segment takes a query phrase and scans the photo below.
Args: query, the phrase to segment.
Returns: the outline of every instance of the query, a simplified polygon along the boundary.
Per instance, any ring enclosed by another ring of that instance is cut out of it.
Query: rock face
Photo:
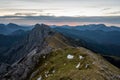
[[[100,80],[113,80],[111,79],[119,80],[120,78],[120,70],[104,60],[104,59],[95,54],[91,52],[86,49],[72,46],[72,45],[69,41],[71,40],[69,40],[60,34],[52,30],[49,26],[42,24],[36,24],[35,27],[30,33],[21,43],[21,44],[14,46],[4,55],[7,56],[11,55],[8,59],[12,65],[8,67],[6,64],[5,67],[1,76],[1,80],[36,80],[40,78],[42,79],[49,80],[77,80],[82,79],[86,80],[91,79],[91,80],[95,79],[98,80],[100,77]],[[72,59],[67,59],[67,55],[69,55],[70,54],[74,56],[74,58]],[[108,68],[110,69],[102,69],[104,66]],[[80,62],[79,67],[78,65],[76,69],[76,65]],[[92,76],[95,74],[96,74],[97,77]],[[78,74],[82,74],[81,77],[83,78],[78,77],[81,75]],[[92,71],[94,71],[93,75],[92,74],[91,75]],[[79,58],[80,55],[82,59]],[[0,68],[1,69],[2,69],[2,65]],[[104,70],[104,71],[102,71],[100,70]],[[109,70],[107,71],[105,71],[105,70]],[[100,74],[99,71],[101,71]],[[87,78],[84,77],[87,76]],[[10,54],[13,53],[12,55]],[[57,75],[52,75],[55,74]]]
[[[36,66],[36,64],[37,66],[40,61],[39,60],[41,56],[41,55],[45,55],[49,53],[50,53],[51,49],[51,48],[48,47],[44,49],[40,52],[36,52],[36,49],[35,49],[28,54],[30,55],[27,55],[27,56],[23,58],[19,61],[12,65],[11,70],[9,70],[7,74],[6,73],[3,79],[4,80],[27,80],[27,79],[32,72]]]
[[[34,69],[35,65],[40,61],[38,59],[40,58],[41,54],[46,54],[50,52],[51,48],[48,46],[46,41],[45,40],[46,38],[51,36],[51,35],[55,33],[46,25],[42,24],[41,25],[37,24],[36,23],[35,27],[30,33],[21,43],[22,44],[16,45],[9,50],[5,55],[8,61],[5,62],[11,63],[15,63],[12,65],[12,69],[5,75],[9,75],[10,76],[11,74],[11,78],[9,79],[13,80],[17,80],[19,78],[20,80],[25,79],[32,69]],[[24,72],[24,76],[23,74]]]
[[[3,75],[4,74],[8,72],[10,68],[10,65],[8,64],[3,63],[1,64],[0,65],[0,75]],[[1,77],[2,76],[0,76],[0,77]]]
[[[44,44],[44,39],[48,36],[50,31],[52,30],[46,25],[40,24],[42,25],[36,24],[34,29],[30,32],[31,33],[27,35],[25,39],[24,39],[20,42],[15,45],[10,49],[9,48],[8,52],[4,53],[4,58],[5,56],[6,60],[5,62],[11,64],[15,62],[24,56],[25,56],[35,48],[38,48],[40,50],[44,47],[45,43]]]

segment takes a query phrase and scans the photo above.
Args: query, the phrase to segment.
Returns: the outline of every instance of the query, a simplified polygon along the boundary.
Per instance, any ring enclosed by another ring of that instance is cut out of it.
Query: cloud
[[[33,16],[37,14],[38,13],[16,13],[13,15],[18,16]]]
[[[9,16],[7,15],[14,16],[33,16],[46,15],[54,15],[55,13],[59,13],[64,11],[64,10],[57,8],[42,8],[44,9],[40,8],[42,9],[0,9],[0,12],[4,12],[0,14],[0,16]]]
[[[38,11],[42,12],[48,10],[50,10],[55,11],[53,10],[58,11],[62,11],[62,9],[58,8],[41,8],[39,9],[0,9],[0,11]]]
[[[113,11],[115,12],[106,13],[109,14],[120,14],[120,11]]]
[[[103,11],[110,10],[112,8],[105,8],[103,9],[101,10]]]
[[[70,17],[64,16],[60,17],[50,16],[1,16],[0,18],[0,22],[7,22],[8,23],[12,21],[12,22],[17,23],[15,22],[22,24],[29,24],[44,23],[54,24],[59,23],[66,24],[67,23],[68,24],[75,23],[75,25],[79,25],[80,23],[84,23],[82,24],[87,23],[98,23],[109,24],[116,25],[120,26],[120,16],[106,16],[92,17]]]

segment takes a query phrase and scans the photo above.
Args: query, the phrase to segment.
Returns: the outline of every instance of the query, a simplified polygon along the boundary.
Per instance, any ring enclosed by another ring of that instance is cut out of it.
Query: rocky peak
[[[49,26],[42,24],[36,24],[35,26],[23,40],[17,43],[12,47],[5,53],[4,54],[5,58],[7,58],[5,62],[11,64],[22,58],[24,56],[25,56],[34,49],[37,49],[37,51],[41,51],[47,44],[46,45],[45,38],[49,37],[47,36],[51,36],[50,33],[51,32],[52,32],[51,28]]]
[[[47,38],[48,36],[52,36],[50,35],[50,32],[52,32],[52,29],[48,26],[43,24],[37,24],[35,25],[35,28],[33,28],[33,30],[30,33],[28,37],[28,39],[27,39],[28,41],[27,41],[29,43],[28,46],[29,48],[28,49],[30,49],[29,51],[31,51],[32,49],[36,47],[39,47],[40,50],[40,47],[42,47],[41,45],[43,45],[45,43],[45,38]],[[31,49],[30,48],[31,48]]]
[[[34,29],[38,28],[39,29],[51,28],[47,25],[43,24],[36,24]]]
[[[29,37],[31,41],[31,39],[38,40],[39,38],[39,40],[48,36],[49,32],[51,31],[50,27],[49,27],[46,25],[43,24],[39,25],[41,24],[36,24],[34,29],[33,27],[33,30],[30,32]]]
[[[12,29],[16,29],[20,27],[19,25],[12,23],[10,23],[6,25],[8,28]]]
[[[44,55],[48,53],[50,53],[51,49],[51,47],[49,47],[46,41],[47,36],[48,37],[52,37],[51,33],[54,33],[54,31],[52,31],[52,29],[48,26],[43,24],[39,25],[41,24],[36,24],[35,27],[23,41],[24,42],[20,43],[23,44],[21,48],[21,45],[19,47],[18,45],[12,48],[12,49],[6,54],[11,55],[11,52],[13,52],[13,50],[17,52],[12,53],[12,55],[9,59],[9,60],[14,61],[16,62],[13,64],[12,63],[11,69],[5,76],[5,80],[7,80],[9,75],[10,77],[9,79],[12,80],[17,80],[15,79],[21,80],[25,80],[37,64],[39,61],[40,56],[44,54]]]

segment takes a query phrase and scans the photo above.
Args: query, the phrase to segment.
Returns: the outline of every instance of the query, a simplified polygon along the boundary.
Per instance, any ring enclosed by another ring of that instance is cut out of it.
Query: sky
[[[68,24],[75,25],[79,24],[94,23],[105,23],[109,25],[116,25],[120,26],[120,19],[118,19],[120,15],[120,0],[0,0],[0,23],[10,22],[12,20],[13,20],[12,22],[18,22],[22,24],[26,22],[30,25],[29,20],[30,22],[32,17],[34,19],[32,19],[34,23],[33,24],[37,22],[45,22],[51,24]],[[48,20],[44,19],[46,20],[39,18],[43,16],[44,18],[48,17],[47,18],[51,17],[51,20],[46,21]],[[64,21],[60,21],[59,19],[63,18],[64,16]],[[72,21],[67,20],[68,16]],[[27,16],[31,17],[30,20]],[[84,17],[87,20],[83,20]],[[36,18],[38,15],[39,19],[37,17],[37,21]],[[90,18],[92,19],[91,21],[89,20]],[[101,22],[101,19],[105,19],[103,20]],[[54,20],[57,19],[57,22]],[[73,18],[74,20],[74,21],[72,20]],[[2,18],[5,17],[7,18]],[[25,19],[28,18],[27,20]],[[23,18],[24,16],[24,20]]]

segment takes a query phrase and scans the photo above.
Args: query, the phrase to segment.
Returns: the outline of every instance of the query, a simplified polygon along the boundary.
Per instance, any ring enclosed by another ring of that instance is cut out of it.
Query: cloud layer
[[[120,16],[106,16],[92,17],[68,17],[64,16],[60,17],[50,16],[1,16],[0,18],[0,22],[3,23],[7,23],[11,22],[21,24],[25,24],[29,25],[39,23],[44,23],[52,25],[75,25],[88,24],[92,24],[90,23],[94,24],[99,23],[110,25],[115,25],[120,26]]]
[[[24,13],[28,13],[28,10],[31,14],[32,13],[36,12],[38,15],[39,11],[37,10],[42,10],[46,12],[42,12],[45,14],[48,13],[55,16],[120,16],[120,13],[114,14],[109,14],[107,13],[114,12],[115,12],[119,10],[120,8],[120,0],[2,0],[0,3],[0,16],[11,15],[17,13],[22,13],[23,15],[23,11],[23,10],[27,10],[25,11],[24,12]],[[53,12],[53,9],[57,9],[55,10]],[[41,12],[40,14],[42,14]],[[60,11],[61,10],[63,11]]]

